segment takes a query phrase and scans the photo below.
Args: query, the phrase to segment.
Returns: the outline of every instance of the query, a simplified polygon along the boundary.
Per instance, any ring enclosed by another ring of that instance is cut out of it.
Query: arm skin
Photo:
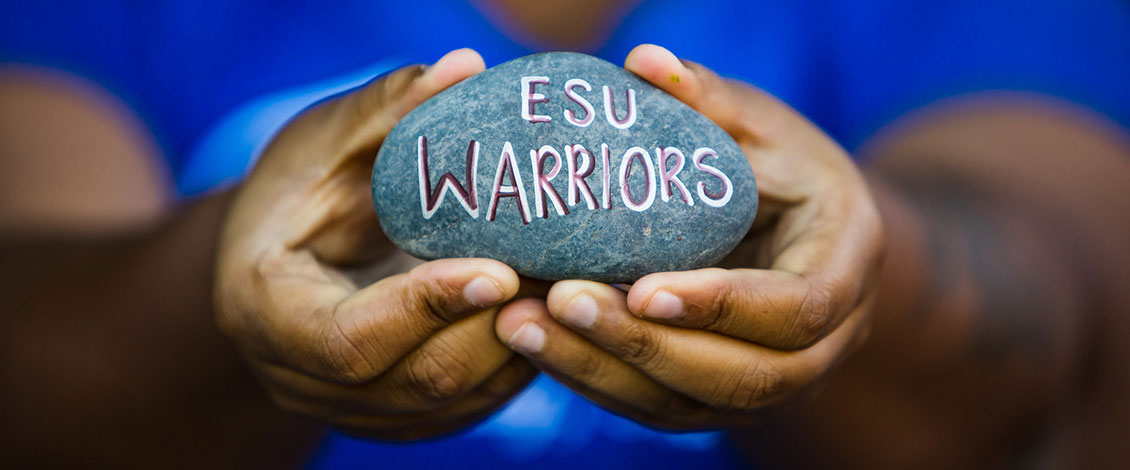
[[[213,269],[218,232],[232,195],[219,194],[179,208],[171,208],[155,145],[127,109],[94,86],[39,69],[0,68],[0,185],[0,365],[0,467],[230,468],[285,468],[305,459],[324,431],[321,425],[280,412],[253,379],[230,343],[216,328],[212,311]]]
[[[1124,442],[1130,434],[1130,347],[1130,297],[1124,284],[1130,274],[1130,143],[1111,126],[1064,104],[1029,96],[980,96],[921,112],[881,135],[863,152],[866,172],[884,220],[888,250],[880,277],[880,294],[868,343],[824,382],[813,400],[797,402],[735,439],[748,456],[773,467],[926,468],[998,468],[1002,467],[1101,468],[1130,459]]]
[[[168,215],[154,229],[101,237],[43,237],[5,240],[0,246],[0,297],[4,298],[2,353],[0,415],[5,416],[0,441],[2,466],[101,466],[149,468],[284,468],[304,459],[322,434],[321,426],[280,412],[247,372],[234,348],[215,326],[211,312],[212,264],[199,262],[213,258],[217,230],[229,198],[221,194]]]
[[[391,126],[423,100],[485,67],[474,51],[458,49],[432,65],[407,67],[309,109],[281,130],[240,188],[165,214],[137,201],[163,198],[153,174],[140,170],[153,155],[106,150],[87,128],[91,123],[63,111],[37,121],[41,99],[0,108],[6,121],[39,123],[27,131],[0,134],[11,153],[5,182],[31,180],[0,212],[8,223],[0,233],[0,298],[4,298],[0,415],[4,417],[0,464],[97,467],[280,468],[304,462],[326,423],[351,433],[393,440],[414,440],[453,432],[487,416],[526,386],[537,370],[497,341],[492,326],[498,307],[519,292],[519,277],[501,262],[481,259],[437,260],[404,272],[405,260],[382,236],[368,196],[372,159]],[[60,182],[75,171],[67,163],[79,156],[135,171],[83,173],[84,186]],[[83,225],[116,209],[119,222]],[[315,419],[319,424],[283,414],[282,410]],[[371,284],[362,280],[378,274],[388,275]],[[68,140],[80,148],[54,145]]]

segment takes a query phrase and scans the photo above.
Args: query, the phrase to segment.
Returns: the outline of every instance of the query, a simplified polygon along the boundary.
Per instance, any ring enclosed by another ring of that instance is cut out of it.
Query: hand
[[[418,66],[401,69],[360,89],[317,106],[300,115],[275,138],[233,202],[222,233],[214,289],[218,324],[237,346],[274,401],[282,407],[364,435],[398,440],[427,437],[455,430],[487,415],[529,382],[537,370],[496,340],[492,326],[499,305],[517,295],[519,276],[501,262],[481,259],[451,259],[432,262],[361,288],[351,276],[357,267],[389,268],[397,253],[381,232],[370,201],[369,185],[373,160],[384,137],[403,115],[436,93],[484,69],[483,61],[474,51],[458,49],[428,68]]]
[[[751,234],[723,265],[742,267],[651,274],[637,281],[626,294],[610,285],[584,281],[562,281],[552,287],[545,303],[525,299],[505,307],[496,320],[498,337],[543,369],[601,405],[645,423],[665,428],[690,429],[737,425],[751,420],[753,412],[805,389],[846,356],[865,335],[882,245],[880,218],[862,177],[842,149],[803,117],[772,97],[745,84],[720,78],[697,64],[683,63],[664,48],[648,45],[638,47],[626,58],[626,68],[687,103],[727,130],[742,147],[757,177],[761,206]]]

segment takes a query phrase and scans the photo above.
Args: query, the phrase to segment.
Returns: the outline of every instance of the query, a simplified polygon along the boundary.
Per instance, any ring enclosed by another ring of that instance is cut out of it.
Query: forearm
[[[739,446],[755,460],[774,468],[965,468],[978,465],[1014,465],[998,460],[1016,451],[1014,439],[1035,439],[1056,416],[1049,408],[1073,392],[1078,382],[1081,332],[1087,328],[1087,311],[1070,307],[1086,298],[1072,272],[1078,267],[1071,257],[1047,250],[1054,242],[1026,221],[1000,215],[990,204],[969,206],[965,191],[954,188],[935,195],[925,186],[871,174],[869,179],[886,228],[887,252],[879,278],[877,301],[867,342],[818,386],[814,396],[804,396],[754,429],[737,436]]]
[[[753,455],[770,463],[796,464],[798,456],[811,465],[874,468],[948,468],[1016,466],[1021,458],[1030,463],[1041,460],[1051,466],[1086,467],[1098,459],[1125,457],[1125,450],[1115,443],[1130,421],[1123,399],[1114,397],[1130,390],[1124,371],[1129,355],[1123,339],[1129,333],[1127,290],[1119,285],[1130,265],[1129,212],[1130,153],[1115,134],[1059,110],[1017,103],[991,103],[937,113],[896,129],[864,152],[864,169],[885,224],[887,246],[869,338],[862,348],[826,379],[813,399],[800,401],[746,436]]]
[[[859,369],[883,370],[899,378],[891,381],[918,410],[942,425],[958,453],[1009,456],[1060,448],[1059,465],[1080,466],[1127,455],[1109,437],[1127,431],[1127,407],[1110,393],[1128,390],[1123,369],[1130,358],[1124,345],[1130,304],[1121,282],[1130,263],[1127,185],[1130,181],[1130,153],[1118,134],[1070,113],[1031,106],[1009,111],[985,110],[956,124],[947,122],[883,149],[869,172],[888,229],[889,253],[881,278],[880,297],[871,344],[856,360]]]
[[[160,459],[173,457],[203,464],[210,459],[232,462],[242,454],[240,442],[248,446],[274,425],[302,432],[302,427],[278,416],[245,371],[233,349],[214,327],[212,308],[212,275],[215,241],[229,197],[221,194],[182,208],[151,230],[105,239],[6,240],[0,246],[0,297],[5,298],[3,353],[4,426],[5,459],[42,458],[49,449],[66,448],[77,461],[127,462],[162,464]]]
[[[185,327],[210,313],[211,268],[216,234],[228,197],[222,194],[186,206],[168,215],[159,223],[148,229],[102,237],[75,237],[62,234],[49,236],[6,238],[0,241],[0,278],[4,296],[11,307],[4,318],[17,327],[36,317],[74,320],[89,319],[95,323],[103,323],[133,315],[170,322],[186,322]],[[99,316],[87,314],[91,311],[106,312]]]
[[[928,181],[888,174],[874,174],[870,181],[888,229],[888,255],[880,276],[880,290],[869,347],[859,360],[875,362],[894,374],[940,380],[953,387],[960,380],[991,387],[992,393],[1015,397],[1010,406],[1036,409],[1062,397],[1077,380],[1083,347],[1094,326],[1095,307],[1103,295],[1089,280],[1095,277],[1093,262],[1081,249],[1087,241],[1033,208],[998,201],[957,179],[949,180],[935,172]]]
[[[1027,387],[1064,382],[1081,371],[1079,361],[1102,343],[1102,331],[1117,329],[1128,311],[1121,280],[1130,261],[1130,219],[1125,211],[1130,210],[1130,150],[1124,137],[1072,109],[1022,100],[1004,99],[957,107],[892,136],[871,151],[866,170],[888,230],[888,257],[883,269],[873,345],[892,347],[891,353],[907,353],[918,362],[916,369],[938,363],[944,350],[952,360],[962,354],[983,368],[1008,355],[1015,366],[1034,367],[1023,389],[1026,396],[1043,391]]]

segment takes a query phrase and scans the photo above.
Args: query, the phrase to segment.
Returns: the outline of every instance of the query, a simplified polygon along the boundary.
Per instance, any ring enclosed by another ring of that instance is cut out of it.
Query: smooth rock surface
[[[374,205],[385,233],[402,249],[420,258],[483,257],[498,259],[524,275],[542,279],[585,279],[610,282],[631,282],[651,272],[693,269],[712,265],[726,255],[747,232],[757,211],[757,193],[754,177],[744,154],[725,132],[701,114],[620,67],[581,53],[534,54],[507,62],[457,84],[420,105],[399,122],[382,145],[375,162],[372,183]],[[544,180],[539,182],[534,168],[539,159]],[[605,109],[610,94],[612,114]],[[634,97],[634,113],[627,108]]]

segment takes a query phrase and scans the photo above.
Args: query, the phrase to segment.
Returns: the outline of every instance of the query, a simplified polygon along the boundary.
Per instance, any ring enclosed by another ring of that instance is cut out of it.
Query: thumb
[[[484,70],[486,65],[480,55],[472,49],[463,48],[449,52],[430,66],[409,66],[374,80],[356,91],[343,96],[335,106],[343,119],[349,122],[339,128],[348,132],[337,140],[342,145],[336,155],[344,161],[357,157],[364,158],[370,165],[380,144],[391,130],[406,114],[434,95],[459,82]]]
[[[343,168],[370,166],[382,141],[403,116],[423,102],[443,90],[485,69],[485,65],[479,54],[470,49],[459,49],[448,53],[430,66],[420,65],[408,66],[375,78],[365,85],[333,97],[305,111],[288,124],[273,140],[264,153],[255,171],[287,174],[324,179],[326,175],[335,173]]]
[[[739,143],[772,144],[789,138],[788,133],[801,119],[792,109],[774,97],[750,85],[721,77],[711,70],[697,63],[680,59],[667,49],[653,44],[643,44],[633,49],[625,59],[625,68],[644,79],[700,112],[732,135]]]
[[[388,248],[373,212],[369,195],[369,178],[375,156],[383,140],[401,118],[424,101],[450,86],[485,69],[482,58],[472,49],[460,49],[448,53],[433,65],[405,67],[373,81],[326,104],[324,108],[314,110],[296,124],[294,136],[301,136],[305,141],[297,144],[307,146],[320,140],[325,146],[324,150],[307,152],[296,156],[304,160],[305,172],[319,181],[311,186],[307,199],[318,203],[294,214],[310,216],[297,218],[308,222],[293,245],[309,247],[321,260],[336,264],[351,264],[364,263],[377,257]]]

